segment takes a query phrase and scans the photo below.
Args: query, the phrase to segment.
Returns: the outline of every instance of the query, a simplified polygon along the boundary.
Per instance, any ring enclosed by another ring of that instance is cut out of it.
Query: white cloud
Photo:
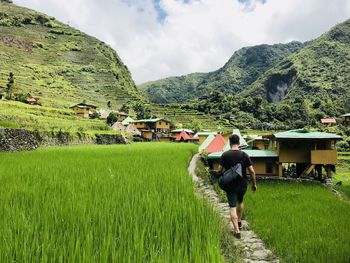
[[[237,49],[245,46],[266,43],[271,43],[287,42],[293,40],[305,41],[315,38],[336,24],[345,20],[350,17],[350,0],[267,0],[265,4],[258,0],[251,0],[248,5],[244,5],[235,0],[191,0],[186,3],[182,0],[160,0],[160,6],[168,15],[162,23],[157,20],[158,14],[151,0],[106,0],[102,1],[94,0],[14,0],[18,4],[33,8],[54,16],[63,22],[69,21],[71,25],[108,43],[117,50],[120,56],[132,72],[133,76],[137,83],[169,76],[202,71],[210,71],[221,67]]]

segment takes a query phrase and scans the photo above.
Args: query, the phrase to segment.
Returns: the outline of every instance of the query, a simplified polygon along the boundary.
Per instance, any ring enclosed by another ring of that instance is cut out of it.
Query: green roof
[[[199,147],[199,152],[200,152],[207,148],[211,142],[215,139],[215,135],[214,134],[210,134]]]
[[[130,117],[129,116],[121,122],[123,125],[127,125],[131,122],[134,122],[134,120]]]
[[[298,130],[293,130],[277,133],[273,135],[277,139],[342,139],[342,137],[336,134],[326,133],[325,132],[311,131],[300,129]]]
[[[144,119],[131,121],[134,123],[141,123],[139,122],[152,123],[157,122],[163,120],[161,121],[165,121],[170,122],[162,118],[155,118],[153,119]]]
[[[277,158],[278,156],[278,154],[276,152],[267,150],[250,150],[246,149],[242,151],[246,152],[251,158]],[[224,151],[222,152],[212,153],[208,155],[208,159],[217,159],[221,158],[221,157],[224,152]]]
[[[201,132],[197,132],[194,136],[196,137],[197,136],[204,136],[215,135],[218,133],[216,132],[202,131]]]

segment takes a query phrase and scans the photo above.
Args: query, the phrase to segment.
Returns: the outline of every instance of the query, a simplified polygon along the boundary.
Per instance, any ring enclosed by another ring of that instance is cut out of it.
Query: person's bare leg
[[[233,224],[234,229],[234,233],[239,233],[240,231],[239,232],[238,222],[238,218],[237,214],[236,207],[231,207],[230,210],[230,214],[231,220]]]
[[[238,202],[237,205],[237,210],[238,222],[241,222],[243,216],[244,206],[243,202],[241,203]]]

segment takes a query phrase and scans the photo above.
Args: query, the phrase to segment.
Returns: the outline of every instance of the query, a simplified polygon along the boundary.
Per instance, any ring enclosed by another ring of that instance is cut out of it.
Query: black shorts
[[[237,206],[237,202],[242,204],[244,196],[247,190],[247,183],[240,183],[235,189],[228,192],[226,192],[227,197],[230,209],[231,208],[233,208]]]

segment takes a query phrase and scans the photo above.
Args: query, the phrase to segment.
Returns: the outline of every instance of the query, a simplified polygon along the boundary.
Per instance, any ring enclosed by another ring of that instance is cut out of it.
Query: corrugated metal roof
[[[189,133],[194,133],[194,131],[189,129],[175,129],[177,130],[172,130],[171,133],[176,133],[184,131],[184,132]]]
[[[186,141],[190,140],[190,136],[184,131],[180,131],[182,132],[175,137],[175,141],[182,141],[180,140]]]
[[[200,146],[199,148],[199,152],[203,151],[211,142],[213,139],[214,141],[215,136],[214,134],[210,134],[204,141]]]
[[[336,134],[326,133],[325,132],[311,131],[299,129],[300,130],[292,130],[278,133],[274,134],[274,137],[277,139],[341,139],[342,137]]]
[[[202,131],[201,132],[197,132],[194,136],[194,137],[203,136],[215,135],[218,133],[216,132]]]
[[[131,122],[136,123],[143,122],[148,123],[152,123],[160,121],[164,121],[169,122],[169,121],[162,118],[155,118],[153,119],[149,119],[135,120]]]
[[[204,150],[205,152],[210,153],[222,151],[225,146],[226,142],[225,138],[220,134],[217,134],[215,138],[209,144]]]
[[[279,155],[275,152],[267,150],[250,150],[246,149],[242,151],[246,152],[251,158],[277,158],[278,156]],[[223,150],[222,152],[218,152],[212,153],[208,155],[208,159],[217,159],[221,158],[221,157],[224,152]]]
[[[342,117],[350,117],[350,113],[346,114],[340,116]]]
[[[321,118],[321,123],[328,124],[335,124],[336,122],[337,121],[333,118],[323,118],[322,120]]]

